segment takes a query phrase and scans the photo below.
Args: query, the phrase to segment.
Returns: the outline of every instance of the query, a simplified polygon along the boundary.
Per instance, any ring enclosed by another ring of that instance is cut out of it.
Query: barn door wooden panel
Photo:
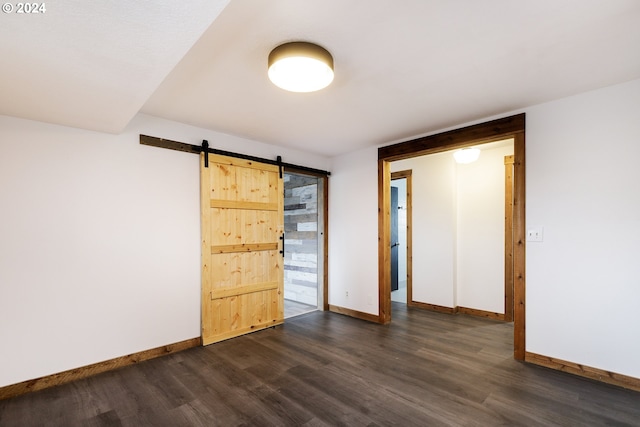
[[[204,154],[201,154],[201,210],[202,244],[202,340],[205,345],[276,325],[284,322],[283,257],[281,251],[283,247],[283,183],[278,166],[230,157],[209,154],[209,166],[204,168]]]

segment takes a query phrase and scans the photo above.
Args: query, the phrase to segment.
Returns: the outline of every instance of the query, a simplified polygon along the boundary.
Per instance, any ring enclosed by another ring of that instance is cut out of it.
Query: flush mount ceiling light
[[[306,42],[291,42],[279,46],[272,50],[268,59],[268,76],[275,85],[285,90],[295,92],[313,92],[327,87],[332,81],[334,77],[332,56],[327,50],[317,45]]]
[[[457,163],[464,164],[472,163],[478,159],[481,151],[477,148],[464,148],[454,152],[453,155]]]

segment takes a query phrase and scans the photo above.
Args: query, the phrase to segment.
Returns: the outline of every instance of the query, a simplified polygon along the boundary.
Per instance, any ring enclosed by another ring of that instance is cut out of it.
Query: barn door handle
[[[285,255],[285,244],[284,233],[282,233],[280,237],[280,240],[282,240],[282,250],[279,251],[282,255],[284,259]]]
[[[396,242],[392,244],[391,247],[392,248],[398,246],[399,246],[399,242]]]

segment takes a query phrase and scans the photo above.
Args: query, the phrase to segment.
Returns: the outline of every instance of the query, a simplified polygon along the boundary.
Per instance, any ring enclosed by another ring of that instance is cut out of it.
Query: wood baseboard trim
[[[505,314],[497,313],[481,310],[458,306],[454,307],[448,307],[432,304],[414,301],[410,301],[407,306],[431,311],[454,315],[459,314],[463,314],[492,319],[496,320],[505,321]]]
[[[147,350],[81,367],[46,376],[2,387],[0,387],[0,400],[5,399],[67,383],[76,380],[85,378],[108,371],[131,365],[165,355],[174,353],[201,345],[201,338],[197,337],[183,341]]]
[[[491,312],[482,310],[458,306],[456,311],[461,314],[472,315],[472,316],[481,317],[492,319],[496,320],[505,321],[505,315],[500,313]]]
[[[583,365],[529,352],[525,352],[525,362],[573,374],[602,382],[618,386],[636,391],[640,391],[640,378],[636,378]]]
[[[410,301],[408,304],[409,307],[413,307],[431,311],[443,313],[448,314],[457,314],[457,307],[451,308],[453,307],[448,307],[432,304],[414,301]]]
[[[344,315],[371,322],[378,323],[382,323],[380,316],[375,315],[346,308],[338,306],[333,305],[329,305],[329,311],[335,313]]]

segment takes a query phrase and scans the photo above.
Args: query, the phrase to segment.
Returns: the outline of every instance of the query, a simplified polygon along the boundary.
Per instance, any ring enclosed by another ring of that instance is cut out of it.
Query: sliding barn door
[[[201,210],[202,244],[202,340],[205,345],[276,325],[284,322],[283,259],[283,183],[278,166],[224,156],[210,155],[208,167],[204,166],[204,154],[201,154]]]

